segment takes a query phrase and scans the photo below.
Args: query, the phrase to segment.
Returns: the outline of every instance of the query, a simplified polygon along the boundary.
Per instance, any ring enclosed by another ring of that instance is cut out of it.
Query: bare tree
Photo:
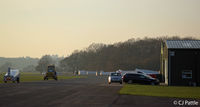
[[[173,36],[175,37],[164,37],[150,38],[146,37],[142,39],[130,39],[126,41],[108,45],[100,44],[91,44],[88,48],[84,49],[86,50],[76,51],[69,56],[62,60],[62,67],[74,70],[76,69],[89,70],[95,70],[114,71],[119,69],[126,70],[133,70],[136,68],[150,69],[155,70],[159,70],[160,66],[160,56],[161,42],[165,41],[166,40],[194,40],[195,38],[188,37],[186,38],[181,38],[177,36]]]
[[[55,64],[55,60],[54,62],[52,58],[50,55],[46,55],[42,57],[39,61],[37,67],[36,65],[36,70],[42,73],[43,72],[45,72],[47,70],[47,66],[53,64]]]
[[[0,69],[1,72],[7,72],[9,67],[12,67],[12,63],[8,62],[7,62],[1,66]]]

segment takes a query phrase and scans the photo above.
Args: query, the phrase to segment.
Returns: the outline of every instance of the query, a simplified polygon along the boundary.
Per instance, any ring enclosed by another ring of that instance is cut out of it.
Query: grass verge
[[[200,87],[191,87],[175,86],[159,86],[143,85],[126,84],[125,84],[121,90],[118,92],[121,94],[132,95],[136,95],[153,96],[166,97],[183,98],[191,98],[200,99]]]
[[[20,82],[30,82],[39,81],[43,81],[44,75],[42,75],[39,73],[34,73],[36,72],[32,73],[28,73],[30,72],[25,73],[21,72],[23,73],[20,73]],[[87,78],[87,76],[71,76],[63,75],[59,75],[58,78],[58,80],[66,79],[81,78]],[[2,73],[0,76],[0,83],[4,83],[3,78],[3,77],[5,73]]]

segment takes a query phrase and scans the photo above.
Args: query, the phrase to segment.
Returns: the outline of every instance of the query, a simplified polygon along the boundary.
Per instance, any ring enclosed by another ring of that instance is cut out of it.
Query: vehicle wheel
[[[7,81],[4,81],[4,83],[7,83]]]
[[[17,79],[17,83],[20,83],[20,79],[18,77]]]
[[[46,80],[46,77],[44,77],[44,80]]]
[[[155,85],[155,83],[153,82],[151,82],[151,85]]]
[[[129,79],[128,84],[132,84],[133,82],[134,81],[130,80]]]

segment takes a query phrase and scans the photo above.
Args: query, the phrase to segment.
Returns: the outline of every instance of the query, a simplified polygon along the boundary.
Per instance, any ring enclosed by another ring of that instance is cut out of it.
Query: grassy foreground
[[[177,86],[159,86],[143,85],[139,85],[125,84],[123,88],[121,89],[119,93],[122,94],[132,95],[136,95],[153,96],[166,97],[183,98],[195,98],[200,99],[200,87],[185,87],[179,86],[181,87]]]
[[[27,72],[27,73],[22,72],[21,74],[20,72],[20,82],[30,82],[39,81],[43,81],[44,75],[40,75],[42,74],[35,72],[37,73],[31,73]],[[63,75],[59,75],[58,78],[58,80],[65,79],[82,78],[86,78],[86,76],[71,76]],[[4,83],[3,79],[4,73],[0,74],[0,83]],[[50,80],[52,80],[51,78]]]

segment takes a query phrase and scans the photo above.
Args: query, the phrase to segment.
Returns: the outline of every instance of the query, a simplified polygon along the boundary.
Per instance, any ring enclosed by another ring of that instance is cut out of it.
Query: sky
[[[200,0],[0,0],[0,57],[20,57],[27,56],[40,58],[42,56],[46,54],[57,54],[60,56],[68,56],[75,50],[83,49],[93,43],[102,43],[109,44],[117,42],[125,41],[132,38],[154,37],[167,36],[178,36],[185,37],[190,36],[200,38]]]

